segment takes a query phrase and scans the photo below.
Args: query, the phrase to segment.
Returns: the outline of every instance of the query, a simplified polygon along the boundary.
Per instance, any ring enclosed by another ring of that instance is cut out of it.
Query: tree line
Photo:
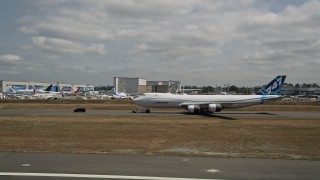
[[[298,83],[294,85],[290,83],[286,83],[284,84],[290,87],[299,88],[319,88],[320,87],[318,83],[307,84],[307,83],[300,84]]]
[[[254,89],[258,89],[262,87],[261,86],[251,87],[238,86],[232,85],[218,86],[212,87],[214,86],[200,86],[202,87],[191,85],[187,85],[183,86],[183,89],[201,89],[202,91],[202,93],[206,93],[210,94],[211,93],[230,92],[234,92],[238,94],[251,94]],[[303,83],[302,84],[298,83],[294,84],[290,83],[285,83],[285,86],[297,88],[320,88],[319,84],[317,83],[309,83],[311,84]],[[96,91],[108,91],[112,90],[113,86],[109,85],[105,86],[97,86],[93,89]]]
[[[261,88],[261,86],[249,87],[231,85],[219,86],[214,86],[216,87],[210,86],[204,86],[200,87],[196,86],[187,85],[182,87],[184,88],[182,89],[202,89],[202,93],[206,93],[211,94],[209,93],[214,93],[229,92],[227,93],[233,92],[239,94],[250,94],[254,92],[256,90]],[[289,83],[285,83],[285,86],[296,88],[320,88],[319,84],[317,83],[312,83],[308,84],[306,83],[300,84],[298,83],[294,85],[295,84]]]
[[[94,87],[94,91],[111,91],[113,87],[114,86],[108,85],[106,86],[96,86]]]

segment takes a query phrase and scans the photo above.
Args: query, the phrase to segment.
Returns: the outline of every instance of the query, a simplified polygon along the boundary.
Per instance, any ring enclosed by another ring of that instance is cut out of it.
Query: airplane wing
[[[207,105],[210,103],[206,102],[186,102],[179,104],[179,106],[184,107],[190,105]]]

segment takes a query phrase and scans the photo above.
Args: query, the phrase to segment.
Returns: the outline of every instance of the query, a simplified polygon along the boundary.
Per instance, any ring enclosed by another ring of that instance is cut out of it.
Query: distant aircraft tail
[[[269,83],[265,86],[264,86],[255,94],[260,95],[280,95],[280,93],[284,84],[285,78],[286,80],[286,75],[281,75],[283,76],[278,76],[275,78]]]
[[[78,87],[75,89],[71,91],[68,90],[68,89],[65,91],[66,88],[64,87],[62,87],[60,91],[60,93],[67,94],[80,94],[80,87]]]
[[[80,92],[80,88],[78,87],[74,92],[75,94],[79,94]]]
[[[37,90],[33,85],[32,87],[33,91],[33,95],[36,94]]]
[[[44,91],[51,91],[53,85],[52,84],[48,86]]]
[[[14,90],[14,86],[8,86],[9,91],[12,93],[16,93],[15,88]]]
[[[118,95],[118,92],[114,89],[116,88],[112,88],[111,93],[114,95]]]

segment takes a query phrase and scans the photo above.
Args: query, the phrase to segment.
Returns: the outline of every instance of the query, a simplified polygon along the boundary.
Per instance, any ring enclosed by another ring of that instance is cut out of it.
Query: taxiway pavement
[[[0,110],[0,115],[30,115],[37,116],[35,115],[42,116],[40,115],[47,116],[55,115],[70,116],[102,116],[111,115],[134,116],[183,116],[183,115],[196,118],[200,115],[190,115],[182,110],[172,111],[154,111],[150,113],[133,113],[128,110],[88,110],[84,113],[80,112],[76,113],[71,110]],[[249,118],[255,118],[259,117],[264,118],[269,118],[274,119],[272,118],[283,119],[281,118],[290,119],[320,119],[320,112],[314,111],[307,112],[305,111],[301,112],[295,111],[296,112],[288,111],[267,111],[269,112],[261,111],[221,111],[209,116],[225,119],[235,119],[244,117]]]
[[[201,179],[297,179],[319,179],[320,175],[319,166],[320,168],[320,161],[292,160],[256,159],[236,158],[222,158],[200,157],[176,157],[117,155],[95,154],[78,154],[56,153],[16,153],[2,152],[0,155],[0,180],[17,179],[76,179],[80,178],[87,179],[146,179],[163,180],[167,179],[178,180]]]

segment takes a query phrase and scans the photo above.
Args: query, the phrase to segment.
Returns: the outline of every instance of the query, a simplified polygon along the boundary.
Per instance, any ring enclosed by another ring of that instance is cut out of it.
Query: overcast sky
[[[288,75],[286,82],[295,83],[320,83],[320,1],[286,0],[267,0],[263,1],[245,0],[147,0],[39,0],[0,0],[0,80],[34,81],[47,82],[80,83],[98,85],[112,85],[114,76],[127,77],[140,77],[149,80],[180,80],[183,85],[220,85],[229,84],[249,86],[264,85],[277,75]]]

